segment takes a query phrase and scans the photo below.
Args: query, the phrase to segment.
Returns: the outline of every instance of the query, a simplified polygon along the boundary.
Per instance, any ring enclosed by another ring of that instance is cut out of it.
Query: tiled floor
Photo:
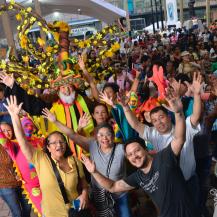
[[[0,217],[11,217],[10,211],[8,207],[0,197]]]
[[[8,204],[4,204],[6,203],[0,198],[0,217],[11,217],[10,211],[7,205]],[[31,213],[31,217],[36,217],[38,216],[33,213]]]

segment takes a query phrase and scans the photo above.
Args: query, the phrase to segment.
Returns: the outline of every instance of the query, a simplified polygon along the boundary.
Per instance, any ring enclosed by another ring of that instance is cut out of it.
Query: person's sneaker
[[[216,206],[217,204],[217,189],[213,188],[210,190],[210,194],[215,197],[213,199],[214,201],[214,206]]]

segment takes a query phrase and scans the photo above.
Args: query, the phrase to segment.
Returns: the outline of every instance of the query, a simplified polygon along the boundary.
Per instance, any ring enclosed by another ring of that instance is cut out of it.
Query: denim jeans
[[[6,203],[10,209],[11,211],[12,217],[22,217],[21,207],[20,204],[19,199],[17,193],[17,188],[0,188],[0,196]]]
[[[129,208],[129,202],[128,198],[129,194],[127,193],[124,194],[120,197],[115,200],[115,209],[118,215],[118,217],[129,217],[133,216],[131,214],[131,212]]]
[[[19,198],[19,201],[21,206],[22,212],[22,216],[25,217],[30,217],[31,213],[31,204],[28,204],[28,200],[26,199],[24,194],[22,194],[22,191],[24,191],[20,188],[15,189],[17,190],[17,194]]]

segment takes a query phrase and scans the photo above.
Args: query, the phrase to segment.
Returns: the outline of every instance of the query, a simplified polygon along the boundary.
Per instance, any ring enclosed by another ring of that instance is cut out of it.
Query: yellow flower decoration
[[[29,7],[25,10],[30,13],[32,10],[32,9],[33,8]]]
[[[52,52],[53,51],[53,47],[49,46],[47,47],[46,48],[46,52]]]
[[[113,56],[113,52],[110,50],[109,50],[105,52],[105,56],[108,57],[112,57]]]
[[[102,41],[102,42],[105,46],[107,43],[107,41]]]
[[[111,34],[113,34],[113,31],[110,27],[109,32]]]
[[[92,42],[94,43],[92,44],[97,45],[98,42],[96,40]]]
[[[39,37],[38,37],[37,41],[40,46],[43,47],[45,45],[45,41]]]
[[[7,61],[3,60],[2,59],[0,67],[3,69],[7,68],[6,67],[6,62]]]
[[[98,33],[97,32],[96,37],[99,41],[102,37],[102,34]]]
[[[28,63],[29,59],[29,56],[22,56],[23,61],[26,63]]]
[[[35,17],[31,17],[30,19],[30,23],[34,23],[36,20],[36,18]]]
[[[18,79],[17,77],[17,82],[21,83],[22,81],[23,80],[19,77]]]
[[[119,50],[120,48],[120,44],[117,42],[115,42],[111,47],[112,51],[115,52]]]
[[[84,48],[85,44],[83,41],[80,41],[78,44],[78,45],[80,48]]]
[[[25,35],[21,35],[20,40],[20,42],[21,48],[26,49],[27,47],[27,36]]]
[[[13,4],[11,5],[15,4],[15,0],[10,0],[10,4]]]
[[[17,21],[21,21],[22,19],[22,17],[20,13],[19,12],[16,16]]]

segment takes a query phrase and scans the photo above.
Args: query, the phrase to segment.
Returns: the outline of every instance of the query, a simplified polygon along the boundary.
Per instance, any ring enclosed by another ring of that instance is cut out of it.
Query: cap
[[[183,51],[181,54],[181,57],[191,54],[187,51]]]

